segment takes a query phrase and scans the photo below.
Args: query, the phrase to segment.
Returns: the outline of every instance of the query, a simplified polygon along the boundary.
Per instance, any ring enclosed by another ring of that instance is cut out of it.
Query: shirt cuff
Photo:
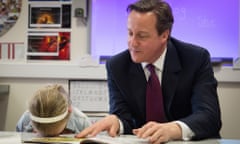
[[[190,126],[187,126],[184,122],[180,121],[176,121],[177,124],[181,127],[182,133],[182,140],[187,141],[191,140],[194,135],[195,135],[193,131],[188,127]]]
[[[118,121],[119,119],[119,124],[120,128],[119,129],[119,133],[118,134],[120,135],[124,133],[123,123],[122,122],[119,118]]]

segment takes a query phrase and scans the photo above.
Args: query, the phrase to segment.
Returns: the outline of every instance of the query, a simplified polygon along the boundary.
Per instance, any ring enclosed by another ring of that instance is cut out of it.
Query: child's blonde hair
[[[70,101],[68,95],[62,86],[58,85],[49,85],[45,87],[38,90],[30,101],[29,106],[29,110],[31,114],[31,118],[34,129],[43,136],[55,136],[60,134],[55,130],[60,128],[58,127],[65,127],[66,124],[70,115],[68,109],[70,105]]]

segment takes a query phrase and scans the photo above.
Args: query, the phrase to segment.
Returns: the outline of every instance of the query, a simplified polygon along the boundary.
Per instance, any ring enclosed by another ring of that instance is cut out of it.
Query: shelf
[[[219,83],[220,82],[240,82],[240,70],[238,69],[233,69],[233,67],[231,66],[222,66],[217,67],[214,67],[214,72],[215,76]]]
[[[20,63],[0,63],[0,77],[5,78],[47,78],[52,79],[50,78],[57,79],[94,79],[105,80],[107,79],[105,65],[81,65],[74,63]],[[216,79],[220,82],[240,82],[240,70],[236,70],[231,67],[226,67],[222,66],[224,67],[214,67],[214,71]]]
[[[61,63],[62,64],[56,63],[58,64],[40,63],[26,63],[28,64],[21,63],[15,64],[17,63],[9,63],[7,64],[0,64],[0,77],[5,78],[44,78],[65,79],[96,79],[105,80],[106,78],[105,66],[103,65],[93,65],[95,66],[87,65],[72,64],[66,63],[67,64]]]

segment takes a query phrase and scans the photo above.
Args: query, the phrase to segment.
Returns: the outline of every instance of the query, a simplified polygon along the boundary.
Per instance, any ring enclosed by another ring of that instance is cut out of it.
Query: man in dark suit
[[[108,81],[110,96],[110,115],[89,127],[77,135],[77,137],[94,136],[100,132],[106,130],[110,136],[115,136],[118,134],[134,134],[141,138],[147,138],[152,143],[159,143],[171,140],[193,140],[208,138],[220,138],[219,132],[221,128],[221,116],[217,93],[217,82],[215,78],[210,60],[210,56],[207,50],[198,46],[182,42],[170,36],[172,26],[173,22],[173,18],[170,6],[166,2],[158,0],[141,0],[128,6],[128,10],[129,14],[127,23],[128,29],[128,50],[117,55],[108,60],[106,65],[108,77]],[[166,122],[150,121],[146,121],[146,90],[148,79],[150,74],[146,66],[148,64],[153,64],[161,84],[163,96],[163,104]]]

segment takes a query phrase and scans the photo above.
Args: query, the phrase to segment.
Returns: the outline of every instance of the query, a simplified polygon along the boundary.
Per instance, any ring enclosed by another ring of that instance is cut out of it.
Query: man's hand
[[[162,143],[165,142],[172,140],[176,140],[181,139],[182,135],[181,129],[179,125],[177,123],[173,122],[166,123],[148,122],[148,123],[143,126],[143,127],[136,129],[133,130],[133,132],[137,137],[142,138],[147,138],[151,143],[156,144]]]
[[[87,137],[93,137],[97,135],[99,133],[103,131],[107,131],[109,135],[110,136],[115,137],[118,133],[120,127],[118,117],[115,115],[109,115],[95,123],[89,127],[85,129],[74,137],[81,138],[89,136]]]

